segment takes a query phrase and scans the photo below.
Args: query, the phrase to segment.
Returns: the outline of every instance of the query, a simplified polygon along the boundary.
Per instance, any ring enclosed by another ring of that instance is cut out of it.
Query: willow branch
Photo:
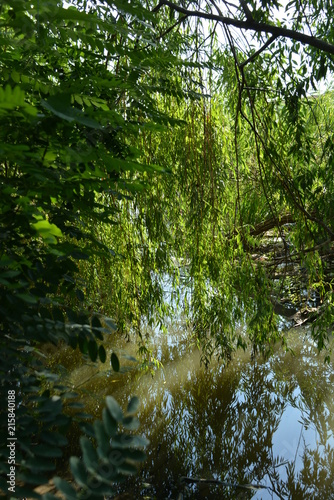
[[[184,16],[183,16],[171,26],[162,33],[157,37],[157,40],[159,40],[165,36],[170,32],[176,27],[184,21],[187,17],[186,15]]]
[[[215,21],[241,29],[261,33],[269,33],[275,36],[290,39],[315,48],[327,53],[334,55],[334,45],[319,38],[280,26],[276,26],[268,23],[258,22],[252,19],[242,20],[232,18],[222,15],[191,10],[182,7],[168,0],[160,0],[159,4],[153,9],[153,13],[159,11],[163,6],[167,6],[172,9],[187,16],[200,18]]]
[[[270,44],[274,42],[274,41],[277,37],[276,35],[272,35],[263,46],[259,49],[247,59],[247,60],[240,64],[241,69],[243,67],[254,60],[257,56],[265,50]]]
[[[246,1],[244,0],[240,0],[240,3],[245,13],[247,20],[248,21],[253,22],[254,20],[253,16],[248,6]]]

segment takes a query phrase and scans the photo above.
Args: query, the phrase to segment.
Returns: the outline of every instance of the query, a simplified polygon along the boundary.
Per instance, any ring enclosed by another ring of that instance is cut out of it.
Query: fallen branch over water
[[[249,490],[258,490],[263,489],[272,490],[272,488],[268,486],[261,484],[248,484],[242,485],[234,483],[228,482],[223,481],[215,479],[207,479],[192,477],[181,477],[180,483],[185,483],[190,484],[199,483],[203,483],[220,485],[226,487],[237,488]]]
[[[250,231],[250,235],[255,236],[261,235],[262,234],[274,228],[282,226],[286,224],[292,224],[296,222],[295,217],[291,214],[287,214],[282,216],[278,219],[276,218],[271,218],[259,223]]]

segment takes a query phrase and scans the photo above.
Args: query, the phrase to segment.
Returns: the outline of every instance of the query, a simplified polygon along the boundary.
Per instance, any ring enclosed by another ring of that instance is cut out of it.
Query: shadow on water
[[[239,352],[226,368],[215,359],[208,368],[201,366],[199,352],[192,346],[184,330],[174,326],[167,335],[157,334],[153,339],[152,350],[165,366],[153,376],[139,370],[129,356],[135,355],[135,346],[119,340],[117,346],[125,373],[117,374],[103,365],[73,367],[69,376],[70,383],[84,390],[83,396],[92,414],[99,415],[105,396],[110,393],[125,407],[130,395],[136,395],[141,399],[140,430],[150,441],[147,460],[138,476],[125,484],[119,492],[127,495],[121,498],[174,499],[180,498],[209,499],[327,499],[334,498],[334,370],[331,364],[326,366],[307,336],[307,328],[294,328],[288,336],[296,357],[278,348],[270,360],[254,359],[247,353]],[[192,484],[183,477],[229,482],[237,485],[258,484],[266,486],[260,489],[248,490],[204,482]]]

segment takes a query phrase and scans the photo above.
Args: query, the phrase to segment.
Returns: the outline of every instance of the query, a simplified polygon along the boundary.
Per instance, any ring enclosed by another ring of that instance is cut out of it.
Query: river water
[[[288,334],[289,345],[293,348],[295,356],[278,347],[270,359],[252,358],[250,353],[238,351],[227,368],[215,358],[207,369],[200,362],[200,355],[186,328],[179,323],[169,327],[168,334],[155,333],[149,342],[153,353],[164,365],[152,376],[135,361],[137,346],[122,339],[111,338],[110,344],[119,357],[123,372],[115,373],[108,365],[73,362],[73,351],[65,350],[60,361],[68,368],[67,382],[81,393],[89,411],[100,418],[106,395],[112,394],[125,410],[130,395],[137,395],[141,401],[139,433],[144,435],[151,441],[147,451],[147,460],[137,477],[122,486],[123,498],[170,499],[190,498],[199,499],[231,499],[235,498],[256,499],[334,499],[334,370],[332,364],[325,364],[309,337],[308,327],[292,328]],[[243,489],[240,485],[256,485],[258,489]],[[232,488],[218,483],[219,481],[236,485]],[[216,482],[197,482],[199,478]],[[183,477],[197,479],[193,483]]]

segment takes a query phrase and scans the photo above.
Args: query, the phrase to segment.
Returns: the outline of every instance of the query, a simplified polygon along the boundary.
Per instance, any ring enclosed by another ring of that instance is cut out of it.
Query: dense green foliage
[[[137,132],[138,126],[121,109],[123,103],[131,100],[131,113],[135,115],[144,102],[137,97],[146,93],[136,84],[139,76],[134,63],[128,66],[128,57],[109,68],[108,58],[122,57],[134,43],[124,18],[104,20],[95,13],[86,13],[75,8],[64,9],[58,1],[28,6],[20,1],[2,3],[0,15],[2,49],[0,103],[1,125],[1,211],[1,284],[0,288],[1,328],[1,382],[4,407],[7,400],[7,390],[15,391],[16,413],[15,435],[17,439],[15,461],[17,468],[15,497],[31,496],[30,488],[45,482],[55,468],[55,459],[61,456],[61,449],[67,442],[65,436],[71,421],[65,413],[79,405],[75,402],[66,403],[67,398],[76,398],[45,365],[43,345],[50,342],[58,345],[62,341],[78,349],[92,360],[106,361],[107,354],[102,342],[103,336],[115,332],[114,322],[90,309],[85,305],[84,278],[79,275],[79,262],[95,257],[106,259],[115,254],[94,232],[94,226],[101,222],[114,224],[120,200],[128,193],[139,188],[137,181],[132,179],[134,173],[155,169],[137,161],[137,153],[123,138]],[[116,434],[118,422],[128,429],[135,428],[132,415],[124,419],[120,410],[110,413],[110,404],[102,423],[87,424],[85,414],[76,413],[75,417],[81,424],[84,432],[97,440],[98,456],[109,471],[101,478],[100,463],[95,461],[91,442],[85,438],[81,443],[86,471],[78,460],[71,462],[74,478],[80,487],[92,487],[94,496],[110,492],[110,484],[135,471],[134,463],[144,457],[138,449],[146,443],[138,438]],[[1,490],[6,491],[9,468],[7,442],[7,415],[4,411],[1,418]],[[120,368],[114,352],[110,360],[114,369]],[[154,114],[153,105],[148,97],[147,107]],[[134,33],[140,35],[140,27],[135,26]],[[105,43],[110,55],[104,57]],[[112,449],[107,441],[113,436]],[[115,461],[113,450],[119,450]],[[63,483],[56,483],[63,492]],[[118,44],[123,36],[124,44]]]
[[[228,360],[235,348],[249,344],[266,352],[281,335],[275,310],[283,301],[296,307],[308,307],[312,299],[320,307],[313,332],[320,349],[327,346],[334,317],[332,288],[333,192],[333,93],[318,96],[309,94],[332,69],[334,27],[326,2],[289,2],[286,7],[286,21],[277,12],[278,2],[244,2],[237,7],[227,2],[158,3],[133,1],[77,2],[65,7],[60,1],[32,2],[9,0],[0,5],[0,186],[0,214],[1,234],[0,263],[1,385],[5,402],[8,389],[16,391],[17,477],[17,495],[26,496],[31,488],[46,481],[63,446],[70,421],[64,404],[72,395],[47,368],[43,355],[43,344],[69,344],[94,361],[108,359],[102,338],[116,330],[139,334],[141,351],[147,354],[143,334],[147,324],[161,324],[174,303],[162,292],[166,282],[173,284],[173,295],[188,315],[206,362],[215,351]],[[134,472],[133,461],[141,461],[143,441],[135,436],[123,443],[116,431],[116,422],[131,430],[136,424],[130,402],[130,417],[124,417],[111,398],[102,423],[84,424],[84,416],[76,415],[84,431],[98,442],[98,456],[85,437],[81,442],[86,473],[78,461],[72,460],[72,471],[79,486],[85,488],[88,475],[103,483],[100,471],[92,463],[112,464],[114,473],[91,495],[104,493],[121,475]],[[6,490],[7,461],[6,432],[1,435],[1,489]],[[114,465],[104,445],[114,435],[112,447],[120,451],[121,461]],[[252,40],[236,35],[235,27],[256,32]],[[114,353],[111,360],[114,370],[120,367]],[[247,335],[240,335],[240,325],[247,324]],[[187,278],[185,288],[179,286],[181,274]],[[3,414],[0,426],[6,429],[7,415]],[[59,489],[71,488],[58,480]],[[306,25],[312,36],[302,32]]]

